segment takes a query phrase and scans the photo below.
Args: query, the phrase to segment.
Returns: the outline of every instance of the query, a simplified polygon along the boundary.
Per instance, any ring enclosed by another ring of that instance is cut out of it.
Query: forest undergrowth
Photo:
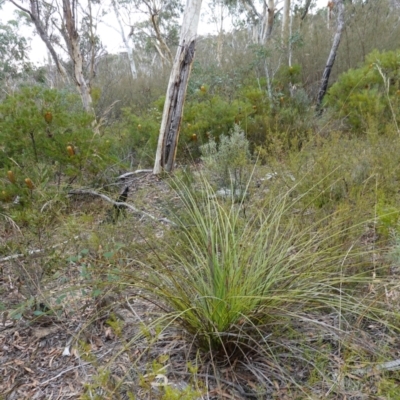
[[[146,168],[152,165],[164,98],[149,100],[136,115],[135,109],[121,109],[116,120],[93,127],[92,116],[82,112],[79,98],[71,91],[32,86],[7,95],[0,104],[0,399],[225,399],[397,399],[400,367],[399,316],[400,232],[400,146],[397,110],[400,102],[398,52],[372,52],[361,67],[342,74],[328,92],[322,116],[317,118],[305,91],[288,92],[301,68],[282,67],[272,84],[284,90],[268,97],[262,80],[248,75],[225,99],[217,84],[194,84],[189,88],[182,125],[177,169],[171,175],[155,176]],[[195,67],[193,83],[204,80]]]
[[[61,192],[50,176],[44,186],[25,187],[24,205],[8,202],[2,207],[1,260],[2,356],[3,398],[28,398],[40,390],[46,397],[69,384],[80,399],[199,399],[244,398],[273,399],[316,398],[381,399],[396,398],[400,360],[399,325],[399,293],[398,185],[400,148],[395,133],[383,135],[372,131],[362,138],[333,132],[326,138],[319,136],[305,143],[301,151],[288,152],[284,160],[270,155],[261,162],[250,154],[243,131],[237,126],[229,137],[222,138],[218,146],[211,142],[201,148],[201,163],[178,168],[173,176],[157,178],[146,172],[131,175],[110,188],[78,192],[71,189]],[[108,218],[114,206],[95,193],[114,198],[127,186],[131,187],[127,202],[132,208],[122,208],[118,220]],[[1,178],[18,186],[18,172]]]

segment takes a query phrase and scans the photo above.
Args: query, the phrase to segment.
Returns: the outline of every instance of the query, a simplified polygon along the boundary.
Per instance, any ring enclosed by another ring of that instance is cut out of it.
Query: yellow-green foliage
[[[396,204],[398,197],[398,180],[400,176],[400,146],[394,135],[381,136],[373,134],[363,138],[351,138],[343,134],[338,133],[326,138],[316,138],[306,145],[301,153],[292,153],[285,168],[289,169],[298,184],[299,193],[308,193],[309,199],[314,198],[312,205],[333,207],[341,201],[357,202],[361,201],[369,204],[368,209],[370,213],[374,213],[374,206],[379,199],[384,198],[385,204]]]
[[[378,128],[380,132],[384,132],[387,124],[392,124],[394,118],[399,122],[399,116],[394,116],[392,111],[398,111],[400,104],[400,51],[396,51],[382,52],[374,51],[367,56],[363,66],[357,69],[351,69],[340,76],[338,80],[330,89],[325,99],[325,104],[334,110],[339,118],[345,118],[352,129],[358,133],[365,133],[370,126],[370,120],[379,121]]]
[[[111,127],[110,134],[116,135],[117,140],[114,145],[112,151],[115,155],[122,159],[129,158],[131,165],[151,166],[153,163],[157,145],[162,113],[162,107],[161,102],[157,102],[146,112],[139,116],[134,114],[130,108],[123,109],[123,117],[121,122]]]
[[[182,139],[188,143],[191,139],[192,135],[196,134],[200,142],[206,142],[210,136],[218,139],[220,135],[230,131],[233,127],[235,123],[244,123],[249,116],[254,113],[251,103],[247,99],[235,100],[230,102],[217,95],[211,96],[203,95],[200,90],[198,97],[185,105],[184,117],[182,127]]]

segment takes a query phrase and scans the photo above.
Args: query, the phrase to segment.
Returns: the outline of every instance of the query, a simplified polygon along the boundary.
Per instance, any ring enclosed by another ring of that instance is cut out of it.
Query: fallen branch
[[[118,180],[122,180],[137,174],[142,173],[152,173],[152,170],[150,169],[141,169],[132,172],[128,172],[121,175],[117,177]]]
[[[149,218],[155,221],[161,222],[165,222],[172,225],[176,225],[174,222],[166,218],[158,218],[129,204],[124,202],[118,202],[113,200],[109,197],[101,193],[95,191],[89,190],[81,190],[73,190],[67,193],[69,196],[74,195],[90,195],[94,196],[99,197],[117,207],[124,207],[129,209],[136,213],[140,214]]]
[[[44,249],[39,249],[29,250],[27,253],[23,254],[17,254],[5,257],[0,259],[0,262],[4,262],[15,259],[21,258],[26,256],[39,255],[39,254],[48,250],[48,248],[42,248]],[[80,238],[80,235],[76,236],[74,236],[73,239],[70,239],[58,244],[51,246],[50,249],[54,249],[66,244],[71,240],[74,240]]]
[[[383,371],[393,371],[400,370],[400,359],[395,360],[374,365],[370,367],[362,368],[352,371],[352,374],[357,375],[363,375],[376,372]]]

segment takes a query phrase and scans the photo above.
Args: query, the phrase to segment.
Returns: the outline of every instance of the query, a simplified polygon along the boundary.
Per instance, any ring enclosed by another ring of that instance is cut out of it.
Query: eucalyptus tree
[[[266,0],[259,3],[254,0],[241,0],[240,3],[245,10],[249,19],[252,31],[252,39],[253,43],[264,44],[271,36],[275,18],[276,8],[276,0]]]
[[[222,59],[223,39],[225,28],[226,20],[229,10],[224,0],[212,0],[208,5],[209,15],[208,22],[212,24],[215,28],[216,32],[216,53],[217,63],[220,67]]]
[[[138,47],[144,50],[153,48],[164,66],[171,66],[173,62],[172,47],[178,45],[179,29],[179,20],[182,16],[183,8],[181,0],[134,0],[136,7],[146,18],[133,26],[134,32],[132,38]]]
[[[29,44],[27,39],[19,34],[20,25],[20,21],[16,20],[11,20],[6,23],[0,23],[0,80],[4,80],[8,78],[12,78],[17,76],[25,69],[29,67],[28,54]]]
[[[125,29],[122,17],[116,0],[111,0],[112,7],[118,23],[119,27],[118,31],[120,35],[126,51],[128,57],[131,74],[133,79],[137,79],[137,69],[135,61],[133,54],[133,49],[130,44],[127,36],[125,32]]]
[[[304,6],[303,6],[301,11],[301,15],[300,19],[303,20],[305,19],[310,9],[311,4],[312,0],[305,0]]]
[[[48,1],[40,0],[7,0],[24,13],[33,24],[40,37],[45,44],[58,71],[65,81],[72,80],[81,97],[83,106],[86,111],[94,114],[90,86],[96,72],[96,63],[100,47],[100,41],[96,32],[96,24],[93,11],[93,6],[100,6],[100,0],[89,0],[85,2],[77,0],[52,0]],[[66,53],[73,68],[68,69],[62,57]]]

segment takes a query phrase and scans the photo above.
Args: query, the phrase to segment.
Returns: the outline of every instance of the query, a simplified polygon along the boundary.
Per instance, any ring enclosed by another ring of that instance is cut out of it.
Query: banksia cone
[[[75,151],[73,146],[72,145],[68,145],[67,147],[67,151],[70,157],[74,156],[75,155]]]
[[[44,120],[45,118],[46,123],[50,124],[52,121],[53,117],[51,112],[47,111],[44,115]]]
[[[192,134],[191,136],[191,140],[193,141],[197,141],[197,135],[196,134]]]
[[[14,184],[15,182],[15,176],[13,172],[14,171],[9,170],[7,173],[7,176],[10,182]]]
[[[26,178],[25,181],[25,183],[30,190],[33,190],[34,189],[34,185],[30,178]]]

